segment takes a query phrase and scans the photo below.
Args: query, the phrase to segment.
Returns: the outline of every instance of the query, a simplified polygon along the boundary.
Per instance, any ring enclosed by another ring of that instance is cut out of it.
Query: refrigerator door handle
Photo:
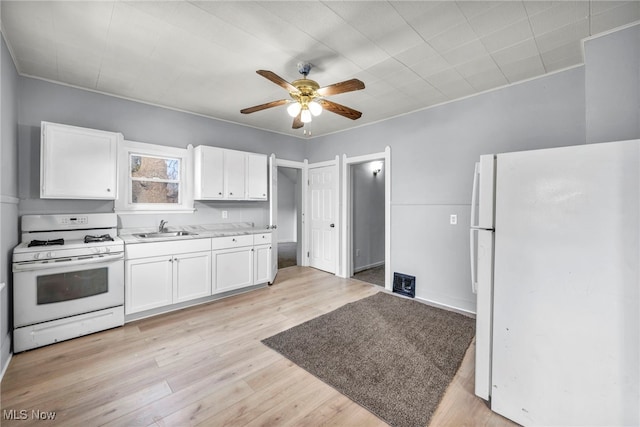
[[[474,174],[472,191],[471,210],[471,214],[470,227],[476,227],[479,225],[475,223],[476,219],[476,209],[478,198],[478,194],[479,188],[478,183],[480,163],[478,162],[475,163]]]
[[[472,228],[470,230],[470,248],[471,286],[473,293],[477,293],[477,269],[476,271],[477,265],[477,255],[476,246],[477,244],[476,235],[479,230]]]

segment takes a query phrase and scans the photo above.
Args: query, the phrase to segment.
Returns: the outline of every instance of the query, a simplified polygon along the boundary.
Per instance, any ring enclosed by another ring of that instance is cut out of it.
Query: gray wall
[[[18,114],[17,73],[5,43],[4,38],[0,36],[0,163],[1,167],[0,186],[0,282],[7,284],[0,294],[0,370],[1,372],[10,357],[12,313],[10,307],[12,278],[10,261],[12,249],[18,242],[18,198],[17,141],[17,120]]]
[[[353,165],[351,169],[353,202],[352,209],[353,215],[352,240],[353,244],[352,251],[353,266],[355,272],[384,263],[385,251],[385,171],[383,166],[381,172],[374,176],[372,171],[373,163],[378,164],[383,162],[376,161]]]
[[[586,112],[586,131],[587,143],[593,143],[640,138],[640,24],[602,37],[596,38],[585,43]]]
[[[168,146],[180,147],[206,145],[267,154],[275,153],[279,157],[301,161],[304,157],[304,144],[300,139],[186,113],[65,86],[27,77],[19,77],[20,108],[18,117],[19,131],[19,172],[20,214],[68,212],[108,212],[113,210],[113,202],[97,201],[39,200],[39,179],[40,121],[47,121],[123,133],[125,139]],[[120,215],[121,227],[156,226],[161,218],[168,219],[171,225],[249,221],[263,226],[268,224],[268,203],[196,202],[196,214],[130,215]],[[228,211],[228,219],[222,220],[222,210]]]
[[[416,297],[475,312],[475,295],[471,292],[469,258],[469,225],[471,186],[474,164],[482,154],[581,144],[585,142],[584,67],[577,67],[563,72],[360,128],[316,139],[307,151],[310,162],[324,160],[343,153],[352,156],[382,152],[387,144],[391,149],[391,270],[416,276]],[[449,214],[458,214],[458,226],[449,225]]]

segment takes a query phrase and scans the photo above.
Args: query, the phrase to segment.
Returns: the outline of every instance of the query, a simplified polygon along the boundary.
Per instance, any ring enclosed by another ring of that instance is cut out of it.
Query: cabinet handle
[[[169,262],[170,261],[172,264],[173,262],[173,258],[170,258]]]
[[[107,188],[107,192],[111,192],[111,189],[109,188]]]
[[[233,195],[233,193],[231,192],[228,194]]]
[[[236,239],[234,238],[231,240],[234,242],[236,242]]]
[[[217,193],[220,195],[222,195],[222,192]]]

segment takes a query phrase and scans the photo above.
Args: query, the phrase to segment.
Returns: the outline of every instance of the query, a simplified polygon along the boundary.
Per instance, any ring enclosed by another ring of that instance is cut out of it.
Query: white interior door
[[[310,168],[308,175],[309,180],[310,218],[309,224],[310,238],[309,254],[310,266],[332,273],[336,271],[337,208],[336,203],[336,189],[337,169],[335,165],[314,168]]]
[[[277,225],[278,203],[278,198],[277,179],[278,175],[277,160],[274,153],[269,157],[269,176],[270,198],[269,197],[270,215],[269,226],[272,230],[272,242],[270,279],[269,282],[273,284],[278,271],[278,234]]]

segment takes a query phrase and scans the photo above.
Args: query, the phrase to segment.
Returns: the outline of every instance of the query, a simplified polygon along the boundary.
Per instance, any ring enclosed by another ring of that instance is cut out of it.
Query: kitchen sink
[[[196,235],[198,234],[186,231],[178,231],[176,232],[155,232],[135,234],[133,235],[140,238],[155,238],[174,237],[185,236]]]

